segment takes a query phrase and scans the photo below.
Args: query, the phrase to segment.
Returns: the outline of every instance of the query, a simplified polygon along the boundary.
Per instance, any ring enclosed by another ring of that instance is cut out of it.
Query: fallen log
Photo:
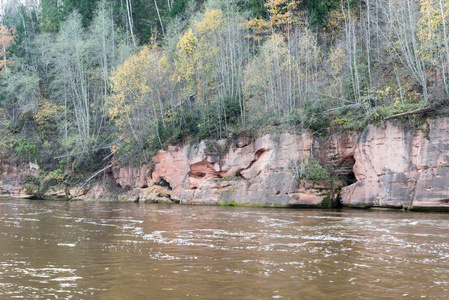
[[[422,113],[427,112],[433,110],[433,108],[431,107],[426,107],[422,108],[407,112],[395,114],[390,116],[386,118],[384,118],[384,120],[388,120],[394,118],[410,115]]]
[[[80,192],[86,185],[90,180],[94,178],[99,174],[104,171],[110,168],[114,165],[115,161],[114,163],[112,163],[106,167],[100,170],[95,173],[85,181],[83,185],[79,188],[77,192],[73,197],[69,198],[69,201],[73,199],[77,198]]]

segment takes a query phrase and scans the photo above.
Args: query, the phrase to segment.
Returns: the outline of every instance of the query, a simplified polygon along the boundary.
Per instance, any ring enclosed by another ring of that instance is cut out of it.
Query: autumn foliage
[[[75,168],[98,166],[112,153],[123,162],[148,160],[154,152],[175,143],[194,142],[207,138],[229,139],[243,131],[271,130],[275,127],[304,132],[308,130],[324,135],[337,131],[363,130],[369,124],[382,122],[393,115],[423,108],[444,114],[449,104],[449,2],[442,0],[378,0],[374,1],[330,0],[178,1],[63,0],[59,1],[42,0],[37,11],[29,7],[7,7],[8,14],[0,28],[0,68],[2,72],[0,102],[2,128],[10,140],[26,141],[27,149],[38,149],[33,155],[51,165],[56,157],[64,157],[63,163]],[[411,124],[423,115],[401,118]]]
[[[2,25],[0,25],[0,71],[3,72],[7,67],[12,65],[12,61],[8,59],[8,47],[13,43],[14,39],[14,30],[9,30],[6,26]]]

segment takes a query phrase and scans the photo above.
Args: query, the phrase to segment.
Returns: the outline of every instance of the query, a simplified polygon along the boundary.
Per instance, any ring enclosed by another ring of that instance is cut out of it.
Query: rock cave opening
[[[357,182],[357,180],[353,171],[351,171],[346,175],[345,175],[343,179],[345,180],[345,183],[347,186],[352,184],[356,182]]]
[[[196,173],[191,173],[192,178],[193,177],[199,178],[203,178],[207,175],[206,174],[205,172],[194,172]]]
[[[237,177],[245,178],[242,173],[242,171],[244,171],[250,169],[253,165],[261,156],[261,155],[267,151],[265,148],[260,148],[262,149],[257,150],[254,156],[254,158],[249,164],[246,168],[242,168],[237,170],[235,174],[236,178]],[[260,174],[260,170],[259,173],[256,175],[259,175]]]
[[[240,173],[245,169],[242,168],[240,169],[238,169],[235,174],[235,177],[243,178],[243,175]]]
[[[344,159],[340,166],[340,176],[344,181],[346,186],[348,186],[356,182],[357,182],[357,180],[355,176],[354,171],[355,160],[353,156],[349,156]]]
[[[159,181],[155,184],[159,186],[166,187],[170,190],[172,190],[172,188],[169,183],[170,182],[168,182],[163,178],[161,177]]]

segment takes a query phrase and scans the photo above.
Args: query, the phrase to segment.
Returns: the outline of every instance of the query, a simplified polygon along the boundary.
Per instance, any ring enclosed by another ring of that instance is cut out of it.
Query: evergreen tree
[[[39,18],[39,26],[41,30],[48,32],[56,32],[59,30],[60,24],[63,19],[63,14],[59,5],[58,0],[41,0],[40,4],[40,8],[41,12]]]
[[[66,15],[70,14],[75,8],[82,17],[82,23],[85,28],[89,26],[92,21],[99,0],[64,0],[63,3],[63,14]]]

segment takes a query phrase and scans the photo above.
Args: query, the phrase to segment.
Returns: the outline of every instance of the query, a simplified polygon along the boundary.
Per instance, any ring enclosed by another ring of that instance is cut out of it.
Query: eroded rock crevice
[[[215,170],[215,169],[212,163],[206,160],[204,160],[190,165],[190,170],[187,176],[197,179],[199,179],[222,178],[219,172]]]
[[[245,179],[250,179],[241,172],[243,172],[249,170],[254,164],[254,163],[258,161],[263,154],[267,151],[265,148],[261,148],[256,151],[254,155],[254,159],[251,161],[247,167],[243,168],[237,170],[235,176],[241,177]],[[261,172],[259,171],[256,176],[258,176]]]
[[[346,186],[352,185],[353,184],[357,182],[357,180],[353,171],[352,171],[348,173],[344,176],[343,175],[343,179],[345,182]]]
[[[354,166],[356,161],[355,160],[353,155],[351,155],[344,158],[339,166],[338,166],[336,171],[339,176],[344,182],[345,186],[348,186],[353,184],[357,182],[357,179],[354,172]]]
[[[164,187],[168,189],[168,190],[172,190],[172,187],[171,187],[169,182],[164,179],[165,178],[161,177],[158,182],[155,183],[155,185],[162,187]]]

